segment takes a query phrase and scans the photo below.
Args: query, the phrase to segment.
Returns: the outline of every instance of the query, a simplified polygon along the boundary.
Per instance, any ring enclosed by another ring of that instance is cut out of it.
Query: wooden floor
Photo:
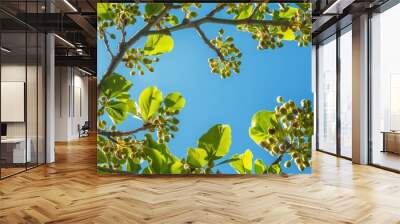
[[[164,177],[100,176],[95,172],[96,151],[94,138],[86,138],[85,140],[64,144],[57,144],[56,164],[40,167],[7,179],[0,181],[0,223],[158,223],[317,223],[400,223],[400,175],[372,167],[353,165],[348,161],[320,153],[314,153],[314,173],[310,175],[302,175],[287,177],[203,177]]]

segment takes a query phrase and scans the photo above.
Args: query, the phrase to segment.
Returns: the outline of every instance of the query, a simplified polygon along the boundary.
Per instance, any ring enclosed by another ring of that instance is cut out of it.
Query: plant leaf
[[[164,100],[164,103],[166,107],[167,111],[168,111],[172,112],[181,110],[185,105],[185,100],[181,94],[182,93],[175,92],[167,95]]]
[[[229,151],[229,150],[231,143],[231,129],[229,125],[219,124],[217,124],[208,130],[198,141],[198,147],[201,148],[205,149],[210,157],[215,156],[215,158],[219,158],[225,156]]]
[[[113,73],[113,74],[104,78],[100,84],[101,94],[109,98],[110,99],[115,97],[116,98],[120,97],[125,98],[129,97],[129,92],[128,94],[129,89],[133,86],[133,84],[122,76],[122,75],[115,73]]]
[[[128,112],[133,115],[137,115],[137,111],[136,104],[133,100],[128,100],[127,102]]]
[[[115,124],[119,124],[125,120],[127,116],[128,109],[128,105],[124,102],[118,101],[110,101],[105,108],[110,118]]]
[[[166,163],[166,159],[163,154],[159,151],[158,150],[147,147],[145,147],[145,152],[148,157],[149,161],[149,166],[154,173],[161,174],[165,169]]]
[[[173,174],[182,174],[183,172],[183,163],[180,161],[179,160],[175,161],[171,166],[170,169],[170,173]]]
[[[112,19],[112,17],[110,13],[109,14],[109,9],[111,5],[111,3],[98,3],[97,6],[97,14],[99,18],[104,19]]]
[[[251,174],[252,166],[252,162],[253,156],[252,152],[248,149],[242,154],[236,154],[232,156],[232,159],[236,159],[234,161],[230,162],[231,167],[235,169],[235,171],[239,174]]]
[[[151,56],[163,54],[172,51],[172,50],[174,46],[174,42],[171,36],[169,35],[159,34],[155,34],[157,35],[149,35],[145,44],[144,50],[144,54],[148,56]]]
[[[208,160],[206,160],[207,155],[207,151],[201,148],[189,148],[187,152],[187,161],[192,167],[197,168],[201,168],[205,166],[208,162]]]
[[[266,166],[262,160],[258,159],[256,160],[255,160],[254,164],[254,168],[255,174],[264,174],[265,170],[266,170]]]
[[[250,125],[249,131],[249,135],[252,140],[258,144],[264,140],[265,140],[268,135],[268,129],[273,127],[271,121],[276,121],[276,118],[274,112],[263,110],[262,111],[258,111],[252,118],[251,127]]]
[[[97,164],[107,163],[108,161],[106,154],[101,150],[97,150]]]
[[[145,7],[145,11],[148,16],[158,15],[164,8],[164,4],[160,3],[147,3]]]
[[[126,168],[126,172],[133,173],[137,173],[139,172],[141,168],[139,159],[133,159],[128,157],[127,159]]]
[[[142,91],[142,92],[139,97],[139,103],[140,113],[143,120],[146,121],[150,120],[155,114],[157,114],[158,110],[161,105],[162,101],[162,93],[156,87],[152,86],[153,87],[149,87]]]
[[[253,5],[251,4],[247,4],[241,9],[240,13],[239,11],[235,17],[235,19],[239,20],[240,19],[244,19],[248,18],[252,15],[253,9]]]

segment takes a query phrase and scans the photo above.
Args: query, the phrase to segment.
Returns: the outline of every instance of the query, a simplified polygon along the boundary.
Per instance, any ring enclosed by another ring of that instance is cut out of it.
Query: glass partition
[[[336,63],[336,35],[331,37],[319,45],[318,50],[318,113],[318,149],[327,152],[336,154],[336,115],[336,78],[337,74]]]
[[[400,51],[400,43],[398,39],[398,21],[400,21],[400,6],[399,4],[383,12],[373,16],[371,20],[372,59],[371,86],[370,111],[371,129],[370,131],[372,144],[371,147],[371,162],[376,165],[400,171],[400,66],[398,54]]]
[[[43,1],[0,1],[0,7],[5,10],[12,13],[8,13],[0,12],[0,81],[1,83],[0,88],[1,92],[0,103],[1,138],[0,151],[0,177],[1,179],[37,166],[37,165],[45,163],[45,70],[44,68],[46,55],[45,52],[45,35],[34,28],[17,19],[24,16],[26,12],[31,13],[37,13],[43,9]]]
[[[340,42],[340,102],[340,155],[349,158],[353,157],[352,156],[352,33],[351,26],[349,26],[341,31]]]

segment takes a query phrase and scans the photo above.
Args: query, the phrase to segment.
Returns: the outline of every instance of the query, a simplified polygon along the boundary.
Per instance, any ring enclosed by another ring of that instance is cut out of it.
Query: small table
[[[383,134],[383,148],[382,152],[389,152],[393,153],[400,154],[400,131],[384,131],[380,132]]]
[[[6,139],[1,139],[2,150],[2,154],[1,154],[3,158],[0,159],[6,159],[6,163],[20,164],[28,162],[31,162],[31,140],[30,138],[24,139],[26,138],[4,138]],[[25,152],[25,145],[27,145],[26,150]],[[25,143],[26,140],[28,144]]]

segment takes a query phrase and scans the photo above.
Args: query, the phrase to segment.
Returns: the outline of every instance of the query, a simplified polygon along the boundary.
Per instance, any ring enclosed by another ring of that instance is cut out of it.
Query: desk
[[[400,154],[400,131],[384,131],[380,133],[384,134],[383,135],[383,148],[382,152],[390,152],[398,154]]]
[[[4,138],[6,139],[1,139],[1,146],[2,154],[1,152],[2,159],[6,159],[6,163],[12,163],[17,164],[22,163],[31,162],[31,145],[32,143],[30,138],[27,139],[23,138]],[[26,152],[25,149],[25,141],[26,139],[28,144],[27,143]]]

